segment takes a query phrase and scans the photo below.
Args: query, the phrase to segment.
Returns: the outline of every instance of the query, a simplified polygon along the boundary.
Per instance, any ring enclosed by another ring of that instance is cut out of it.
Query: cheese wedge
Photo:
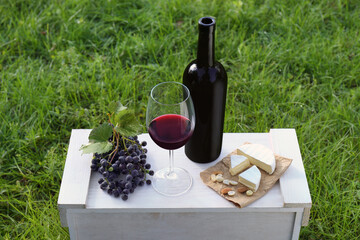
[[[254,165],[253,166],[243,172],[238,175],[239,179],[239,182],[251,189],[254,192],[256,192],[259,187],[261,178],[261,173],[259,169]]]
[[[231,155],[231,167],[229,170],[230,174],[234,176],[238,174],[247,168],[250,167],[250,162],[247,157],[246,157],[242,155]]]
[[[276,167],[276,163],[275,159],[274,154],[270,149],[260,144],[247,144],[243,145],[237,149],[237,154],[246,156],[249,160],[251,164],[256,165],[256,166],[270,174],[272,174],[274,171]]]

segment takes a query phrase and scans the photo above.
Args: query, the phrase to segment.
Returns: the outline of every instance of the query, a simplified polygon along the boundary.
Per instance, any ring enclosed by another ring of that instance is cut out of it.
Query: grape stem
[[[113,146],[116,140],[116,145],[114,149],[108,156],[108,161],[109,159],[111,164],[115,156],[119,149],[119,138],[121,137],[122,139],[123,146],[125,151],[127,151],[128,150],[126,144],[126,140],[133,143],[133,144],[137,144],[140,148],[142,151],[143,149],[141,145],[136,143],[136,141],[134,141],[123,136],[121,136],[120,135],[116,130],[114,126],[111,121],[111,116],[112,118],[113,113],[111,114],[107,113],[109,125],[110,124],[112,125],[113,133],[113,134],[112,142]],[[111,157],[111,161],[110,159]]]
[[[115,132],[116,138],[115,136],[116,140],[116,143],[117,141],[116,146],[114,150],[110,155],[112,155],[110,162],[111,164],[118,150],[119,146],[119,135]]]
[[[140,147],[140,150],[143,150],[143,146],[142,148],[141,144],[139,144],[135,141],[125,137],[123,137],[123,140],[125,138],[126,140],[132,143],[138,145],[136,146]],[[124,144],[125,146],[125,143]]]
[[[125,151],[127,151],[127,149],[125,141],[125,137],[122,138],[122,139]]]

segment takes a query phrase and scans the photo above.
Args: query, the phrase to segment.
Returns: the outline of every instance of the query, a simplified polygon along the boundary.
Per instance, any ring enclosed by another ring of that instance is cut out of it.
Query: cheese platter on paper
[[[291,164],[292,159],[286,158],[273,153],[272,151],[263,145],[257,144],[246,143],[233,151],[213,166],[200,173],[202,181],[220,195],[237,206],[242,208],[262,197],[269,191]]]

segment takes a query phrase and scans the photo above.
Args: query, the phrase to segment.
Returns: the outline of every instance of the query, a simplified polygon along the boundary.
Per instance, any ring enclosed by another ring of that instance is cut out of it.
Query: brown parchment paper
[[[260,198],[266,194],[273,186],[282,175],[286,171],[290,165],[293,159],[286,158],[275,154],[276,166],[275,170],[272,175],[270,175],[261,169],[259,168],[261,175],[260,185],[258,189],[252,196],[248,196],[244,193],[240,193],[235,190],[240,187],[245,186],[240,183],[235,186],[229,186],[222,183],[216,182],[212,182],[210,178],[211,174],[216,171],[222,171],[224,179],[228,179],[238,181],[238,175],[233,176],[230,174],[229,169],[231,165],[230,161],[230,155],[236,155],[236,149],[229,154],[220,161],[213,166],[207,169],[200,173],[200,176],[202,180],[207,186],[211,188],[220,195],[237,206],[241,208],[246,206]],[[221,195],[220,190],[226,187],[232,187],[236,192],[235,196]]]

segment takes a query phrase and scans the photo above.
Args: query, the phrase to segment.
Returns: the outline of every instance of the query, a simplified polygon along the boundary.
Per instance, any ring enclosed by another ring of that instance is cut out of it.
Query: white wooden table
[[[81,145],[87,143],[90,130],[86,129],[74,129],[72,132],[58,200],[61,222],[64,227],[69,227],[70,239],[182,239],[298,239],[301,226],[308,225],[311,203],[311,199],[295,130],[291,129],[271,129],[269,133],[225,133],[223,137],[223,147],[220,157],[214,162],[207,164],[194,163],[186,158],[183,148],[175,150],[175,165],[187,169],[193,177],[193,185],[189,192],[179,197],[167,197],[159,194],[150,186],[138,187],[126,202],[118,198],[114,198],[101,190],[97,182],[99,175],[90,171],[91,154],[82,155],[79,149]],[[239,146],[246,142],[259,143],[269,147],[282,156],[294,159],[292,164],[279,181],[265,196],[248,206],[240,209],[221,197],[201,181],[199,173],[214,164]],[[158,147],[150,138],[148,134],[141,134],[138,139],[148,141],[148,161],[155,171],[168,165],[168,152]]]

